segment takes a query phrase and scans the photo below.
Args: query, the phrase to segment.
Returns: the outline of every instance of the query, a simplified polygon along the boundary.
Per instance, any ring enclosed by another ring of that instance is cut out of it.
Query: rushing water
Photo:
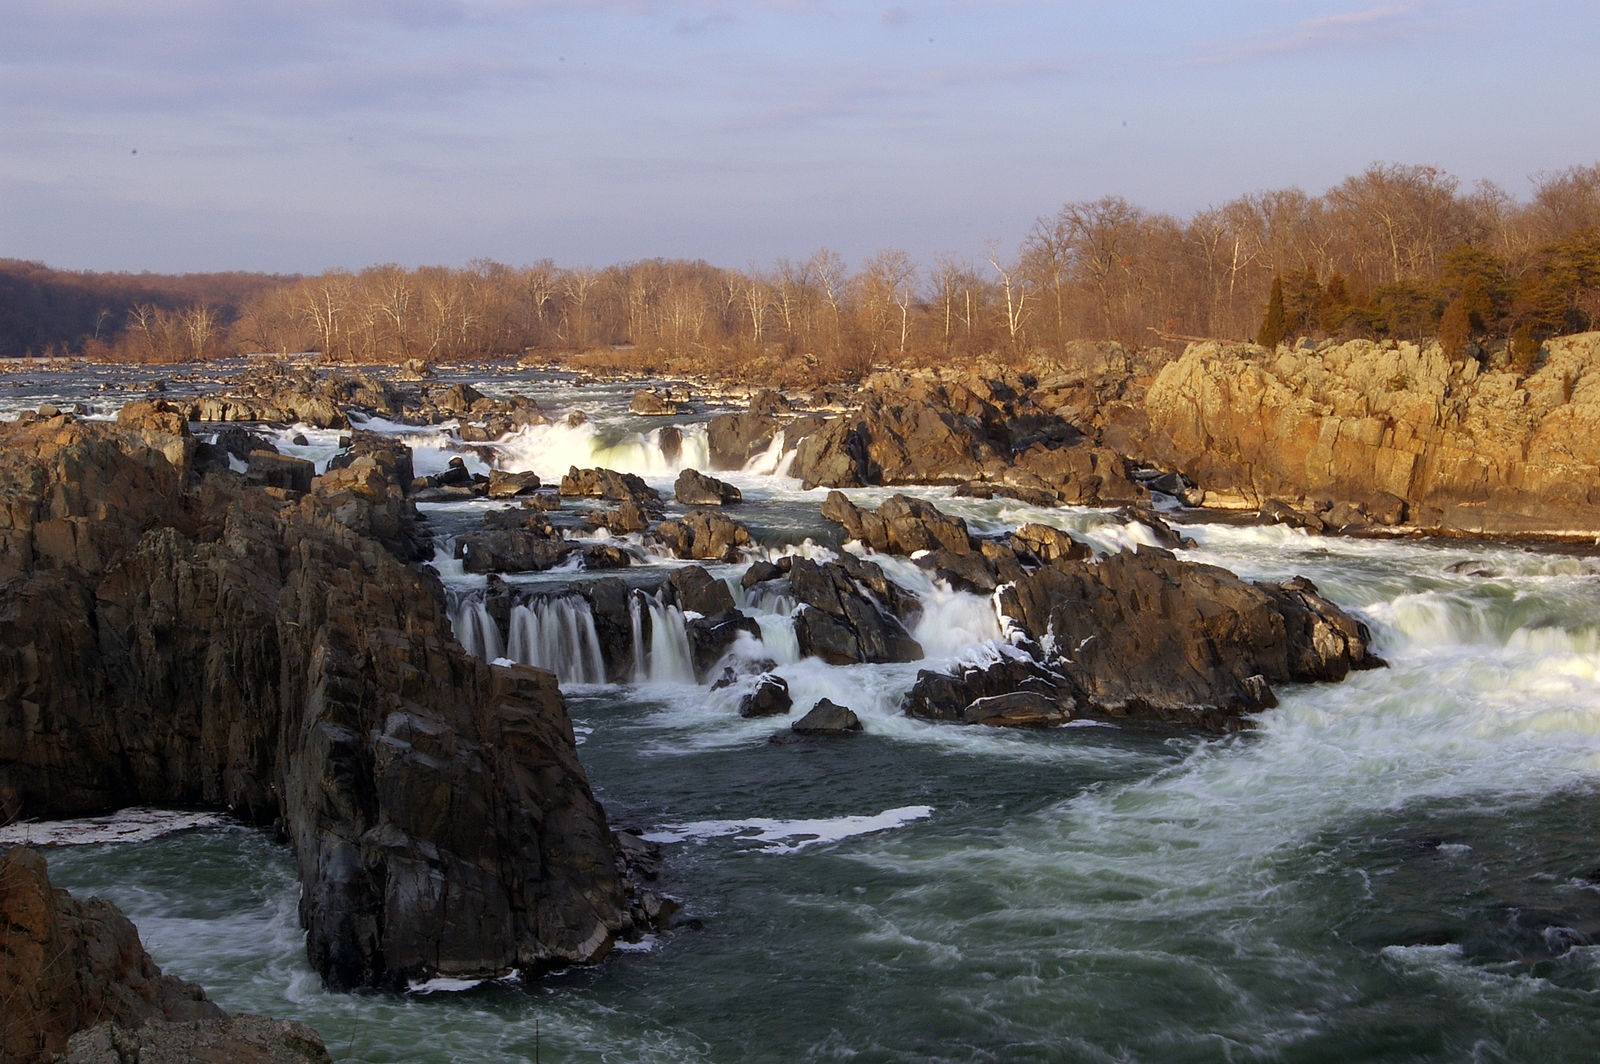
[[[262,833],[223,824],[138,842],[58,848],[50,856],[57,884],[109,897],[128,911],[161,964],[206,986],[226,1008],[302,1018],[322,1032],[335,1058],[366,1061],[1588,1061],[1600,1040],[1600,862],[1593,831],[1600,802],[1600,565],[1593,557],[1485,544],[1356,540],[1193,523],[1194,556],[1257,579],[1302,574],[1368,621],[1389,667],[1333,684],[1287,688],[1251,732],[1222,739],[1097,725],[1024,733],[926,724],[899,716],[895,705],[921,666],[1004,653],[1004,633],[989,600],[940,588],[904,559],[876,559],[926,600],[918,629],[929,663],[835,668],[798,657],[786,598],[737,590],[740,566],[716,567],[761,626],[765,645],[742,644],[735,652],[776,661],[801,710],[824,695],[858,711],[866,733],[829,743],[768,744],[784,723],[737,717],[738,687],[713,693],[686,680],[678,617],[639,594],[641,669],[629,685],[600,684],[579,599],[561,593],[581,572],[516,578],[530,596],[507,633],[476,605],[482,583],[440,557],[463,641],[479,652],[561,667],[583,760],[615,826],[636,828],[667,845],[661,889],[683,900],[690,924],[614,954],[604,964],[539,981],[432,986],[407,995],[327,994],[304,961],[290,858]],[[680,464],[703,464],[704,431],[685,425],[683,459],[667,462],[651,435],[661,422],[624,416],[625,388],[582,390],[551,380],[531,392],[554,408],[584,405],[591,423],[527,431],[503,441],[487,461],[555,478],[570,465],[612,464],[667,490]],[[840,546],[774,451],[732,479],[764,549],[823,553]],[[957,499],[928,493],[980,531],[1045,520],[1111,551],[1145,534],[1102,513]],[[409,433],[425,473],[457,452],[438,430]],[[484,503],[429,508],[442,535],[465,526]],[[324,461],[336,435],[310,433],[298,453]],[[675,564],[621,540],[648,567]],[[875,505],[888,491],[859,491],[857,502]]]

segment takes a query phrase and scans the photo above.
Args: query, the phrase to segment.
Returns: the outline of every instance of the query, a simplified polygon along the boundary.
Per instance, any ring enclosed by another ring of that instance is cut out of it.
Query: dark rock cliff
[[[312,961],[333,986],[392,985],[427,974],[484,974],[591,962],[649,920],[655,900],[632,891],[617,846],[587,784],[555,677],[538,670],[487,666],[457,646],[431,577],[406,565],[373,532],[391,532],[403,544],[403,490],[369,457],[319,479],[308,494],[249,487],[224,474],[189,481],[183,433],[58,420],[0,427],[0,809],[7,816],[59,816],[143,802],[220,806],[253,823],[277,823],[294,848],[303,884],[302,914]]]

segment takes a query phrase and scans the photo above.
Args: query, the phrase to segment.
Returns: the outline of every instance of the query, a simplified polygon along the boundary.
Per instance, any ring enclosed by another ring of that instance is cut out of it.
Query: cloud
[[[1423,0],[1397,0],[1371,5],[1360,9],[1307,19],[1285,28],[1271,30],[1234,40],[1194,60],[1202,64],[1225,64],[1283,55],[1311,53],[1379,46],[1400,42],[1412,42],[1438,33],[1441,21],[1429,15],[1431,4]]]

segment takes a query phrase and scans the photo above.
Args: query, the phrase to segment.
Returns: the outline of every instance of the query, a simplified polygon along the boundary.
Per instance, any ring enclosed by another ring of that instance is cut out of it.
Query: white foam
[[[849,816],[827,819],[776,820],[765,818],[701,821],[666,827],[641,837],[648,841],[663,843],[698,841],[720,837],[735,837],[764,845],[759,847],[764,853],[794,853],[817,844],[833,842],[860,835],[894,829],[933,815],[931,806],[906,806],[867,816]]]
[[[146,807],[129,807],[107,816],[67,820],[18,822],[0,828],[0,845],[54,846],[144,842],[170,833],[192,829],[219,827],[230,823],[227,817],[220,813],[164,810]]]

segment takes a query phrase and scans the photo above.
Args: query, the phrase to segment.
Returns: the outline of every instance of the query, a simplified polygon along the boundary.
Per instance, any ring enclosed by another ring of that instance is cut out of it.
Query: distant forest
[[[852,379],[873,366],[939,364],[989,356],[1020,360],[1061,355],[1074,341],[1118,341],[1133,348],[1203,338],[1273,342],[1300,337],[1442,339],[1454,355],[1525,351],[1547,336],[1600,327],[1600,163],[1537,176],[1525,202],[1488,183],[1463,188],[1454,176],[1428,166],[1377,164],[1314,197],[1296,188],[1251,193],[1184,219],[1148,211],[1117,197],[1071,203],[1038,220],[1013,251],[994,245],[976,258],[917,263],[897,249],[874,254],[853,271],[829,249],[761,271],[657,259],[600,268],[476,261],[462,268],[381,266],[303,277],[234,273],[173,276],[64,272],[17,260],[0,260],[0,356],[78,354],[106,360],[177,361],[249,352],[320,352],[329,360],[362,362],[570,355],[589,362],[663,371],[699,370],[782,382],[799,376]]]

